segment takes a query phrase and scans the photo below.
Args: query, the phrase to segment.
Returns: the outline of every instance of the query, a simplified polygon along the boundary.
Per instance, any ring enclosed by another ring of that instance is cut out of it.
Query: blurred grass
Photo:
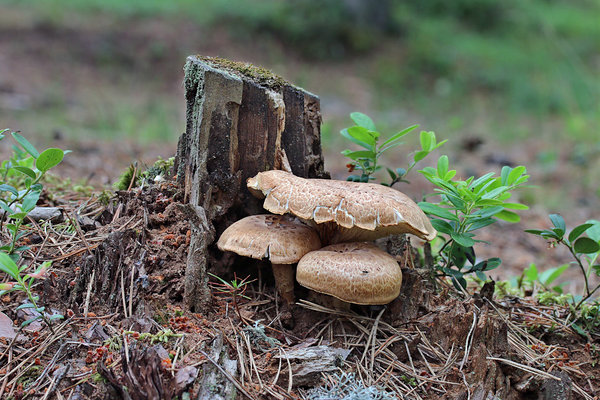
[[[406,0],[357,1],[311,0],[256,0],[251,2],[239,0],[132,0],[128,1],[108,0],[0,0],[0,7],[19,10],[32,16],[34,24],[61,29],[77,21],[82,26],[102,18],[116,21],[106,29],[118,26],[122,35],[129,23],[138,26],[161,20],[162,30],[178,32],[182,40],[162,39],[162,31],[150,38],[152,43],[140,43],[141,61],[131,61],[126,53],[136,51],[137,47],[122,49],[119,35],[93,44],[91,58],[99,74],[108,74],[112,79],[102,79],[96,88],[82,90],[75,101],[60,100],[64,94],[58,89],[46,97],[54,99],[50,106],[36,107],[15,112],[27,127],[40,131],[50,126],[59,126],[72,136],[86,135],[110,139],[127,136],[144,141],[175,140],[184,127],[181,92],[167,91],[157,83],[167,78],[154,74],[168,68],[180,71],[184,56],[202,47],[176,30],[180,25],[191,24],[198,27],[198,40],[204,44],[214,39],[213,33],[231,35],[224,43],[251,48],[256,60],[322,97],[325,123],[323,137],[326,148],[340,148],[338,129],[348,124],[348,112],[356,110],[367,112],[375,119],[382,131],[391,132],[412,123],[420,123],[424,129],[437,130],[439,138],[481,136],[505,145],[532,138],[540,140],[540,159],[554,150],[545,148],[563,140],[566,147],[598,141],[597,127],[600,121],[600,82],[598,78],[600,39],[600,2],[596,0],[504,0]]]

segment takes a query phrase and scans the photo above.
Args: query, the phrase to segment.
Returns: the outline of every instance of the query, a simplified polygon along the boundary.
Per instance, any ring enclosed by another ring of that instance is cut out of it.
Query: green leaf
[[[446,209],[434,204],[426,202],[419,202],[418,205],[425,213],[433,215],[441,218],[455,221],[459,221],[458,217],[450,212]]]
[[[59,164],[63,159],[64,155],[64,151],[60,149],[56,148],[49,148],[42,152],[39,156],[36,161],[36,166],[40,171],[45,172]]]
[[[572,242],[584,233],[586,230],[594,225],[593,223],[584,223],[574,228],[570,233],[568,237],[569,242]]]
[[[13,137],[23,148],[26,151],[32,156],[37,159],[38,158],[40,154],[39,153],[32,144],[27,141],[23,136],[16,132],[11,133]]]
[[[573,247],[576,253],[590,254],[595,253],[600,251],[600,244],[597,242],[587,237],[580,237],[574,242]]]
[[[570,264],[566,264],[561,266],[560,266],[543,271],[539,276],[539,280],[545,285],[549,285],[559,277],[568,269],[569,265]]]
[[[359,112],[354,112],[350,114],[351,119],[358,125],[358,126],[366,128],[369,130],[375,131],[376,127],[374,123],[371,118],[364,114]]]
[[[597,276],[600,276],[600,264],[596,264],[591,267],[594,272]]]
[[[423,131],[421,131],[420,136],[420,141],[422,150],[428,153],[430,151],[431,151],[434,144],[432,141],[432,137],[431,132]],[[415,159],[416,161],[416,156]]]
[[[446,139],[436,144],[431,150],[432,151],[438,148],[439,148],[447,142],[448,140]],[[435,134],[434,132],[430,132],[433,134],[433,141],[435,144]]]
[[[446,221],[440,219],[434,218],[435,219],[431,219],[432,226],[439,232],[444,233],[450,235],[454,232],[454,228]]]
[[[34,309],[36,308],[34,304],[30,303],[25,303],[15,308],[15,310],[28,309]]]
[[[478,278],[482,281],[484,281],[484,282],[488,280],[488,278],[485,273],[484,273],[480,271],[476,271],[475,273]]]
[[[388,139],[382,143],[382,147],[387,145],[399,139],[410,132],[417,128],[420,125],[413,125],[409,127],[408,127],[397,133],[392,136]]]
[[[415,153],[413,157],[415,163],[416,163],[424,159],[429,153],[428,151],[424,150],[423,150]]]
[[[33,209],[36,205],[38,201],[40,196],[40,192],[38,191],[33,191],[28,194],[27,194],[23,200],[22,206],[21,207],[22,211],[27,213]]]
[[[355,126],[347,129],[348,134],[358,140],[366,143],[370,145],[372,150],[377,140],[378,134],[373,134],[377,132],[373,132],[363,127]]]
[[[28,212],[15,212],[9,216],[9,218],[17,220],[22,220],[26,217],[27,213]]]
[[[495,215],[502,211],[505,208],[502,206],[493,206],[495,207],[483,208],[475,212],[470,215],[481,217],[479,218],[487,218]]]
[[[19,276],[19,269],[15,262],[14,262],[9,255],[4,252],[0,252],[0,270],[8,274],[13,280],[18,280]]]
[[[524,232],[536,235],[541,236],[542,232],[544,232],[543,230],[531,229],[526,229],[528,230],[524,230]]]
[[[389,175],[392,180],[392,181],[396,179],[397,177],[396,173],[392,170],[390,168],[386,168],[386,172],[387,171]]]
[[[373,150],[373,146],[365,142],[359,140],[353,137],[348,133],[348,129],[341,129],[340,134],[349,140],[358,145],[364,148],[371,150]]]
[[[487,183],[493,180],[494,173],[490,172],[478,178],[472,182],[469,186],[471,188],[476,191],[478,191],[482,189],[478,187],[485,183]]]
[[[43,316],[39,315],[35,317],[25,321],[20,325],[21,328],[25,327],[34,322],[42,318],[42,317]]]
[[[460,233],[456,232],[452,232],[450,236],[457,243],[462,246],[467,248],[472,247],[475,243],[476,242],[472,239],[471,234]]]
[[[495,217],[502,220],[513,223],[516,223],[520,221],[520,216],[517,214],[513,212],[506,210],[504,210],[494,215],[494,217]]]
[[[502,260],[501,259],[497,257],[493,257],[482,262],[484,263],[482,270],[485,271],[489,271],[494,269],[500,266],[502,262]]]
[[[528,281],[530,282],[534,282],[538,280],[539,274],[538,276],[538,271],[536,265],[532,262],[529,267],[524,270],[524,274]]]
[[[443,179],[447,181],[449,181],[456,175],[457,171],[455,170],[451,170],[447,172],[447,173],[444,177],[440,177]]]
[[[589,338],[589,335],[587,331],[578,324],[574,323],[570,325],[573,330],[585,338]]]
[[[439,177],[443,179],[446,175],[448,173],[449,165],[448,157],[445,155],[443,155],[438,158],[437,167],[437,172]]]
[[[509,175],[512,170],[512,168],[508,166],[503,166],[501,170],[501,185],[509,185],[508,180]]]
[[[343,155],[352,159],[353,160],[363,159],[367,159],[372,160],[376,158],[376,154],[372,151],[366,150],[352,151],[348,150],[344,150],[342,153]]]
[[[484,227],[492,224],[496,222],[496,220],[492,218],[482,218],[476,220],[472,223],[471,224],[467,230],[467,232],[470,232]]]
[[[482,199],[493,199],[497,197],[508,190],[510,188],[506,186],[501,186],[499,187],[494,189],[482,195]]]
[[[563,233],[566,232],[566,225],[564,220],[563,217],[557,214],[550,214],[549,217],[554,226],[555,227],[563,231]]]
[[[37,176],[33,170],[27,167],[21,166],[15,166],[11,168],[22,173],[33,179],[36,179]]]
[[[519,177],[520,177],[526,172],[526,168],[523,166],[520,166],[513,168],[509,175],[508,178],[507,184],[510,186],[516,183]]]
[[[600,241],[600,221],[594,220],[589,220],[585,222],[587,223],[591,223],[594,225],[586,231],[587,236],[596,241]]]
[[[528,206],[523,204],[517,203],[502,203],[502,205],[504,208],[516,210],[528,210],[529,208]]]
[[[3,191],[7,191],[11,193],[15,196],[18,196],[18,191],[13,186],[6,184],[2,183],[4,184],[0,184],[0,192]]]

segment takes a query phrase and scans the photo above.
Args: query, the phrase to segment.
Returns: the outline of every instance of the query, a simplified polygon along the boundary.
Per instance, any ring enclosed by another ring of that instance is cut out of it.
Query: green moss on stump
[[[257,83],[268,88],[277,89],[290,84],[284,79],[275,74],[269,70],[249,63],[233,61],[217,57],[201,56],[199,54],[198,58],[210,65],[216,68],[223,69],[236,75],[248,78]]]

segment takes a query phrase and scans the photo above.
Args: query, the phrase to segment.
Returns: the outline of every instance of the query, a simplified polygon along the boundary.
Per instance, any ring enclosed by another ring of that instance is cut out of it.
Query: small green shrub
[[[348,149],[340,152],[352,161],[347,165],[351,172],[355,170],[360,171],[361,175],[350,175],[346,180],[358,182],[368,182],[376,179],[373,175],[383,167],[379,162],[380,157],[386,152],[402,144],[400,139],[418,127],[418,125],[413,125],[398,132],[380,143],[381,136],[371,118],[364,114],[355,111],[350,116],[356,125],[344,129],[340,132],[343,137],[364,149],[364,150],[353,151]],[[421,149],[413,152],[413,159],[406,168],[386,169],[391,179],[389,183],[382,183],[383,185],[390,186],[398,182],[408,182],[404,178],[417,163],[425,158],[429,153],[443,145],[447,140],[438,143],[434,132],[421,131],[420,136]]]
[[[583,224],[577,226],[570,231],[568,235],[565,221],[563,217],[557,214],[552,214],[548,216],[553,224],[553,228],[541,230],[535,229],[529,229],[524,231],[538,236],[550,241],[552,247],[560,245],[567,247],[569,251],[575,260],[575,264],[580,270],[584,279],[585,286],[583,295],[578,296],[577,302],[575,309],[580,308],[585,301],[592,297],[597,290],[600,289],[600,284],[591,290],[589,282],[592,272],[600,277],[600,263],[597,262],[600,255],[600,221],[594,220],[590,220]]]
[[[28,308],[36,311],[33,317],[23,322],[22,327],[37,320],[42,319],[52,330],[51,321],[55,319],[62,319],[63,315],[45,313],[45,307],[38,305],[39,297],[33,294],[36,279],[43,279],[52,263],[46,261],[37,267],[34,272],[27,273],[28,265],[19,266],[17,263],[21,252],[29,248],[25,246],[17,246],[17,242],[24,234],[21,228],[29,212],[35,208],[43,187],[40,182],[46,173],[61,162],[65,153],[62,149],[50,148],[40,153],[22,136],[16,132],[10,132],[17,145],[13,145],[13,154],[10,159],[1,163],[0,174],[4,177],[4,181],[0,185],[0,206],[4,212],[2,216],[0,227],[5,227],[9,233],[10,241],[0,247],[0,270],[8,275],[13,281],[0,284],[0,296],[12,292],[18,291],[23,292],[29,301],[19,306],[15,310]],[[9,130],[2,130],[0,134],[0,140],[5,138],[4,133]]]
[[[500,177],[491,172],[477,178],[471,177],[465,180],[455,180],[456,170],[450,170],[448,157],[444,155],[438,158],[437,168],[427,167],[420,171],[424,177],[436,186],[435,192],[427,197],[439,197],[439,203],[419,202],[421,209],[432,218],[432,224],[442,236],[444,241],[437,254],[435,269],[445,275],[451,277],[455,286],[466,287],[465,273],[474,273],[483,281],[488,279],[484,272],[497,268],[501,263],[501,259],[496,257],[477,262],[473,245],[482,241],[475,238],[476,231],[494,223],[499,219],[510,222],[518,222],[520,218],[513,210],[524,210],[529,208],[522,204],[508,201],[515,189],[524,185],[529,178],[523,165],[513,168],[506,166],[502,168]]]

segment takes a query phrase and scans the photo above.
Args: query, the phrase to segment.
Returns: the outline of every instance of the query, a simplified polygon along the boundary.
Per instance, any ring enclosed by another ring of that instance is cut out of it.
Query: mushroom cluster
[[[424,240],[432,240],[437,233],[426,216],[414,201],[399,191],[382,185],[333,180],[300,178],[286,171],[274,170],[259,173],[247,181],[247,186],[254,195],[264,199],[264,208],[277,215],[263,215],[246,217],[227,228],[218,241],[218,247],[222,250],[233,251],[238,254],[260,259],[268,259],[272,262],[277,287],[282,297],[289,303],[293,302],[293,269],[291,264],[298,262],[296,277],[301,285],[313,290],[333,296],[343,301],[356,304],[387,304],[399,295],[402,279],[401,269],[393,257],[367,242],[393,234],[410,233]]]

